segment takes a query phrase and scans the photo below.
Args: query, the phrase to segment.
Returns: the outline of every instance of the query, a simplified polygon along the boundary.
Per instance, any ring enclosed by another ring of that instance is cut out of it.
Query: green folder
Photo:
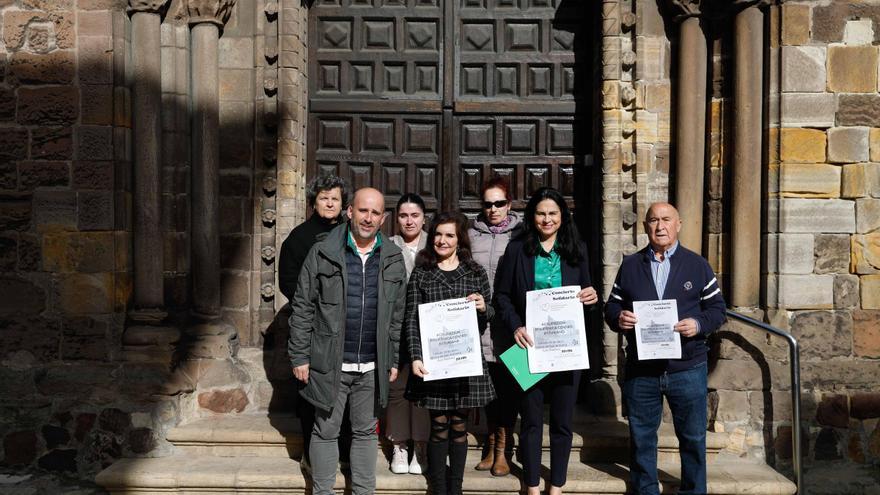
[[[528,363],[527,350],[519,347],[516,343],[510,347],[510,348],[500,355],[500,358],[507,367],[522,389],[524,391],[528,389],[548,375],[548,373],[530,373]]]

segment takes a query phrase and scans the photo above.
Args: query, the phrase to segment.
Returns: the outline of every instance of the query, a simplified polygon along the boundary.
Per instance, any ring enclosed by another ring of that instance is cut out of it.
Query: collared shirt
[[[369,257],[372,256],[381,245],[381,236],[377,234],[368,250],[364,252],[359,249],[355,241],[351,230],[349,229],[346,243],[349,248],[360,257],[364,267]],[[366,373],[375,370],[375,362],[369,362],[365,363],[343,363],[341,369],[343,372],[356,373]]]
[[[539,242],[537,255],[535,258],[535,290],[560,287],[562,282],[561,269],[561,260],[556,248],[556,243],[548,254],[543,247]]]
[[[664,294],[671,266],[670,257],[674,255],[679,245],[677,240],[674,245],[663,253],[663,260],[658,260],[654,249],[649,244],[649,248],[651,263],[651,273],[658,297],[662,299]]]
[[[366,252],[361,251],[357,245],[350,229],[347,238],[347,246],[360,257],[363,264],[365,265],[367,260],[381,245],[381,236],[377,233],[373,240],[372,244]]]

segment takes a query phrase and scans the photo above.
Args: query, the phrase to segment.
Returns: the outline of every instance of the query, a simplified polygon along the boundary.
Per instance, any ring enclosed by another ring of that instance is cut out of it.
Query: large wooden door
[[[590,0],[315,0],[309,15],[309,175],[334,172],[347,179],[354,188],[371,185],[385,192],[389,210],[403,192],[416,192],[425,199],[429,210],[457,208],[472,214],[478,211],[480,183],[491,175],[506,175],[512,184],[516,207],[524,207],[524,200],[539,186],[554,186],[574,201],[576,169],[584,163],[592,139],[590,131],[590,53]]]

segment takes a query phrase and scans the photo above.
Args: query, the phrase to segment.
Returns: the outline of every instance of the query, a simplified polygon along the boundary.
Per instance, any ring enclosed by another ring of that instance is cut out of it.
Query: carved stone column
[[[734,144],[732,170],[732,222],[730,234],[731,278],[731,304],[736,307],[758,307],[760,291],[760,262],[762,153],[763,67],[763,46],[764,14],[754,2],[739,2],[747,5],[735,16],[734,125]]]
[[[219,242],[219,133],[218,48],[220,31],[231,14],[235,0],[187,0],[187,8],[191,30],[192,90],[192,221],[193,314],[202,321],[214,321],[220,318],[220,265]]]
[[[133,218],[133,267],[134,271],[133,298],[133,309],[128,317],[137,324],[159,323],[165,318],[163,288],[163,249],[160,220],[161,122],[161,47],[160,32],[161,16],[169,0],[129,0],[132,28],[132,48],[133,82],[132,95],[134,165]]]
[[[123,336],[123,356],[128,361],[169,363],[180,336],[179,328],[163,324],[167,315],[164,302],[164,282],[163,241],[161,229],[161,173],[162,143],[161,114],[162,108],[161,89],[161,39],[160,28],[163,14],[169,0],[129,0],[128,12],[131,16],[131,33],[133,140],[133,303]]]
[[[707,74],[707,41],[700,18],[700,0],[671,0],[672,5],[680,12],[681,22],[678,59],[679,63],[675,133],[676,137],[675,202],[680,213],[683,225],[679,239],[682,244],[693,251],[701,254],[703,231],[703,204],[705,157],[705,125]]]

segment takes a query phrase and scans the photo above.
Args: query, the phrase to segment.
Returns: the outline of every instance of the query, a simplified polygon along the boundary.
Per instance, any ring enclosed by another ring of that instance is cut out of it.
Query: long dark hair
[[[538,246],[540,242],[540,236],[535,224],[536,207],[540,202],[548,199],[554,201],[559,207],[561,214],[561,225],[556,238],[556,249],[561,258],[571,265],[576,264],[583,260],[583,255],[579,247],[579,235],[570,210],[561,194],[553,188],[544,187],[535,191],[529,200],[524,213],[523,231],[521,237],[524,243],[524,251],[531,256],[536,256],[538,252]]]
[[[456,210],[449,212],[442,212],[434,216],[429,227],[426,247],[418,253],[416,265],[427,270],[436,267],[438,262],[437,254],[434,249],[434,239],[439,225],[451,223],[455,225],[457,240],[457,254],[460,264],[473,267],[476,263],[472,260],[471,245],[468,233],[469,221],[466,216]]]

